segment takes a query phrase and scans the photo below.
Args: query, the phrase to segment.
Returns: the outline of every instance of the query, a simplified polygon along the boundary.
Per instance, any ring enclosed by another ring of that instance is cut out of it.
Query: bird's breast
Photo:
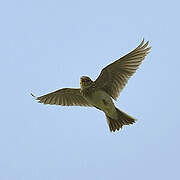
[[[90,96],[86,96],[86,98],[90,104],[91,104],[101,110],[105,112],[106,114],[106,112],[110,112],[115,111],[114,103],[113,102],[111,98],[105,91],[101,90],[96,90],[92,91]]]

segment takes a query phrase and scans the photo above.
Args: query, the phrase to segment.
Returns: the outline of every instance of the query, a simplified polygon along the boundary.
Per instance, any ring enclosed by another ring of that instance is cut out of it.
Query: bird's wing
[[[99,88],[101,88],[105,90],[112,98],[117,99],[118,96],[120,91],[121,91],[126,84],[128,80],[135,72],[138,68],[141,63],[144,59],[151,47],[147,47],[149,42],[148,40],[145,44],[143,39],[139,46],[135,49],[129,53],[110,64],[104,68],[103,69],[100,74],[98,78],[95,81],[95,85]]]
[[[87,101],[82,95],[80,91],[80,89],[70,88],[64,88],[53,92],[36,98],[36,101],[37,99],[39,103],[54,105],[71,106],[92,106]],[[31,95],[34,97],[35,97],[32,93]]]

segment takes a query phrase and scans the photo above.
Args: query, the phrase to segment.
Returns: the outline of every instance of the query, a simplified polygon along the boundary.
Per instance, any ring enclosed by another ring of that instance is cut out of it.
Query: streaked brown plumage
[[[120,92],[126,84],[128,80],[135,72],[149,51],[151,47],[148,47],[149,40],[144,44],[144,38],[138,47],[129,53],[114,62],[103,68],[98,78],[93,82],[88,76],[82,76],[80,80],[80,84],[81,88],[64,88],[56,91],[36,98],[39,103],[55,105],[70,106],[86,106],[95,107],[101,110],[105,113],[107,121],[110,131],[115,131],[120,129],[124,125],[134,124],[135,120],[134,118],[121,111],[115,107],[112,98],[116,100]]]

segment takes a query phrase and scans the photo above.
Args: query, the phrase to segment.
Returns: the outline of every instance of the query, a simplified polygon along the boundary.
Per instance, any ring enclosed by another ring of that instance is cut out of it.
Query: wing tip
[[[147,51],[145,52],[149,52],[149,50],[153,47],[150,46],[148,47],[150,41],[148,40],[147,42],[143,41],[145,40],[144,36],[143,39],[140,44],[136,49],[143,49]],[[145,42],[145,43],[144,44],[144,42]]]
[[[31,96],[35,98],[37,97],[32,93],[30,93]]]
[[[143,36],[143,41],[142,39],[141,44],[144,44],[144,45],[147,44],[148,45],[150,41],[148,40],[147,39],[146,43],[143,42],[145,42],[145,38]]]
[[[38,97],[36,96],[32,93],[29,94],[36,100],[38,100]]]

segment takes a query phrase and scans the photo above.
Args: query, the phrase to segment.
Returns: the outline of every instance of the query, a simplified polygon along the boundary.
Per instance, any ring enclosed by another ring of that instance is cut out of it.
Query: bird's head
[[[82,89],[85,88],[87,88],[91,86],[93,82],[90,78],[86,76],[82,76],[80,79],[80,85]]]

